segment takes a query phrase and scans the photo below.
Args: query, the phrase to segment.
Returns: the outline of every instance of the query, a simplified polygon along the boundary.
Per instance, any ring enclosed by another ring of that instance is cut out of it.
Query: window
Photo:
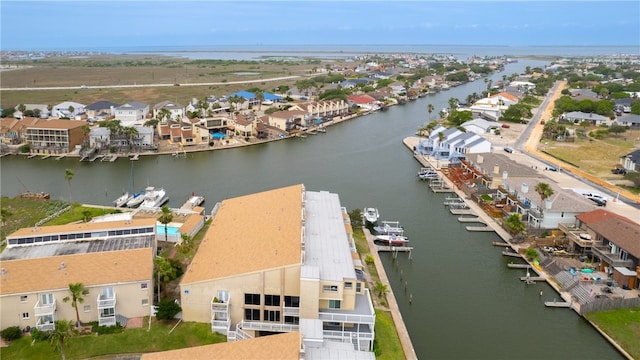
[[[47,305],[52,305],[54,301],[52,293],[48,293],[46,294],[41,294],[41,298],[40,301],[42,306]]]
[[[30,317],[29,313],[28,312],[24,312],[23,314],[22,312],[22,319],[29,319]]]
[[[260,305],[260,294],[245,294],[245,304],[248,305]]]
[[[21,297],[20,295],[20,300],[21,302],[25,302],[28,301],[28,295],[22,295]]]
[[[264,312],[264,321],[280,322],[280,311],[266,310]]]
[[[252,321],[250,320],[256,321],[260,321],[260,310],[258,309],[245,309],[245,320],[247,320]]]
[[[148,287],[148,283],[141,283],[141,289],[147,289]]]
[[[352,282],[345,282],[345,289],[351,289],[353,286]]]
[[[280,306],[280,296],[278,295],[265,295],[265,306]]]
[[[115,310],[112,306],[111,308],[107,308],[101,309],[100,314],[101,317],[109,317],[114,316],[115,312]]]
[[[340,309],[341,304],[341,300],[329,300],[329,308],[332,309]]]
[[[359,293],[361,292],[362,288],[362,283],[358,282],[356,284],[356,292]]]
[[[84,305],[83,309],[85,313],[86,312],[90,312],[91,310],[91,305]]]
[[[293,324],[298,325],[299,323],[299,317],[295,316],[285,316],[285,323],[288,324]]]
[[[149,304],[149,300],[147,299],[142,299],[142,305],[145,306]]]
[[[299,306],[299,296],[285,296],[285,307],[291,307],[298,308]]]
[[[324,285],[323,287],[323,291],[326,292],[336,292],[338,291],[338,287],[335,285]]]

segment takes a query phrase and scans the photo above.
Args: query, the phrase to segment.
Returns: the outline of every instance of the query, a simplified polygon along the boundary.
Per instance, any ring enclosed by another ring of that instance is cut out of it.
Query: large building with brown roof
[[[214,331],[226,334],[229,341],[258,337],[272,333],[299,331],[303,334],[303,342],[339,341],[353,343],[355,350],[370,351],[373,345],[375,314],[365,282],[359,257],[351,255],[356,251],[347,212],[341,205],[337,193],[307,191],[302,184],[224,200],[217,208],[210,227],[180,284],[181,302],[184,321],[210,322]]]
[[[72,152],[76,146],[81,144],[85,138],[85,131],[83,127],[88,126],[88,122],[83,121],[56,119],[50,119],[46,120],[40,119],[35,123],[30,125],[26,128],[24,141],[31,146],[31,151],[35,153],[54,154],[62,154]]]
[[[0,254],[0,328],[18,326],[22,328],[35,327],[41,330],[53,330],[56,319],[76,320],[76,310],[69,304],[62,300],[69,295],[69,284],[82,283],[89,292],[77,309],[81,322],[98,321],[99,325],[114,325],[118,322],[123,323],[129,318],[147,316],[150,311],[149,307],[153,300],[153,247],[155,243],[155,219],[134,220],[76,224],[20,229],[7,237],[9,246]]]

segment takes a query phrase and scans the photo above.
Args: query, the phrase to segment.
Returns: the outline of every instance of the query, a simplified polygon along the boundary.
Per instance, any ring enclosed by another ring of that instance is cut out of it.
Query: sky
[[[122,0],[102,1],[93,0],[75,1],[21,1],[0,0],[0,50],[87,50],[91,49],[169,46],[264,45],[293,45],[354,44],[367,45],[390,44],[453,45],[558,46],[640,45],[640,0],[610,1],[518,1],[487,0],[454,1],[369,1],[363,0],[317,1],[304,0],[222,1],[206,0],[194,1],[160,0],[126,1]]]

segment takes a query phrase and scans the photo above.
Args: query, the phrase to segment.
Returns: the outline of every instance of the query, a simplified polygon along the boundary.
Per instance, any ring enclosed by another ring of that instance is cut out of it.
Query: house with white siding
[[[125,104],[115,108],[115,120],[119,120],[122,126],[143,125],[147,116],[149,113],[149,106],[150,105],[134,101],[132,101]]]

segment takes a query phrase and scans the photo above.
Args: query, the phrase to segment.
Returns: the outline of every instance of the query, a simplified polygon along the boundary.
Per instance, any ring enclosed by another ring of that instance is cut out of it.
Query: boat
[[[326,129],[324,126],[318,126],[316,130],[320,133],[326,133],[327,130]]]
[[[145,199],[144,197],[145,193],[144,191],[141,191],[136,193],[130,197],[126,204],[127,207],[131,208],[135,208],[141,205],[142,203]]]
[[[364,209],[364,215],[365,219],[368,223],[375,224],[379,217],[378,209],[369,207]]]
[[[199,196],[194,193],[192,193],[191,197],[182,205],[181,209],[187,209],[191,210],[194,208],[203,204],[205,200],[204,196]]]
[[[418,175],[419,178],[424,180],[429,179],[438,179],[439,177],[439,175],[437,171],[431,170],[429,171],[423,172],[419,172]]]
[[[384,235],[400,234],[400,235],[404,232],[404,228],[400,226],[398,222],[383,222],[383,225],[379,226],[374,226],[374,230],[377,234]]]
[[[162,188],[155,188],[150,186],[145,189],[144,198],[140,206],[142,208],[156,208],[160,207],[169,200],[165,190]]]
[[[32,193],[32,192],[27,191],[21,193],[16,197],[26,199],[46,200],[50,199],[50,195],[49,193],[41,192]]]
[[[129,192],[125,192],[124,194],[119,197],[115,200],[114,201],[115,206],[118,207],[123,207],[127,205],[127,203],[131,197],[129,194]]]
[[[376,235],[375,240],[386,243],[392,245],[402,245],[406,244],[409,240],[408,237],[400,235],[395,234],[391,234],[389,235]]]

